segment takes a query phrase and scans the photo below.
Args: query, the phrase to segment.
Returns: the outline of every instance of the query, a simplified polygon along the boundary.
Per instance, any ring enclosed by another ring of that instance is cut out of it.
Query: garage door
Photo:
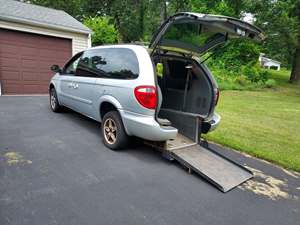
[[[56,64],[63,66],[66,61],[71,57],[72,51],[72,42],[70,39],[66,39],[40,35],[15,31],[0,29],[0,78],[2,94],[34,94],[47,93],[48,89],[48,84],[53,74],[50,70],[51,65]]]

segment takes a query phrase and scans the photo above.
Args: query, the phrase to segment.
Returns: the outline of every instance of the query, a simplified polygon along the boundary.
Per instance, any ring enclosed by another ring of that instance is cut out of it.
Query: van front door
[[[64,67],[60,75],[60,81],[58,94],[59,100],[61,104],[71,108],[74,108],[75,103],[76,103],[73,98],[74,86],[73,80],[74,80],[76,69],[80,58],[82,54],[83,53],[79,53],[70,59],[70,60]]]
[[[73,100],[75,103],[75,109],[79,112],[89,117],[94,118],[95,118],[93,106],[94,100],[95,85],[97,74],[93,73],[92,69],[92,65],[93,57],[91,51],[88,50],[84,52],[79,61],[76,70],[75,75],[73,78],[73,91],[72,96]]]

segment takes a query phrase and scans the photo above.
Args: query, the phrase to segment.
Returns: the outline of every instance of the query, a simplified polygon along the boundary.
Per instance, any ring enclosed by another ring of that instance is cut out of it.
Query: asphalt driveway
[[[48,97],[13,97],[5,96],[0,98],[0,224],[41,225],[94,225],[141,224],[158,225],[162,224],[181,225],[208,225],[212,224],[247,225],[295,225],[300,224],[300,187],[299,174],[293,173],[274,166],[268,163],[211,145],[216,150],[247,166],[255,172],[255,178],[243,185],[225,194],[216,189],[196,175],[189,175],[180,165],[164,160],[159,153],[150,148],[140,145],[118,152],[111,151],[102,144],[100,133],[100,124],[71,111],[67,111],[60,114],[52,113],[48,105]]]

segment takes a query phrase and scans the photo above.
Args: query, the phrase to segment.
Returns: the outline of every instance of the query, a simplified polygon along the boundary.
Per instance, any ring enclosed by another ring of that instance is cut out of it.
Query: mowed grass
[[[272,71],[272,79],[276,79],[277,85],[274,89],[266,89],[255,91],[222,91],[218,105],[217,111],[222,117],[220,125],[215,131],[205,136],[209,140],[221,144],[280,165],[286,168],[300,172],[300,84],[288,84],[289,71],[284,70],[279,72]]]

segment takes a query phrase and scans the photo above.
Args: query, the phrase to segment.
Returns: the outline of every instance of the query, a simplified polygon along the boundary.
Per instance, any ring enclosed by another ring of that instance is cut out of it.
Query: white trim
[[[92,31],[90,30],[86,30],[78,29],[70,27],[63,26],[57,25],[47,24],[33,21],[22,18],[22,19],[15,18],[7,16],[4,16],[6,17],[0,15],[0,20],[16,23],[19,23],[32,26],[36,26],[45,28],[49,29],[53,29],[65,31],[77,33],[88,34],[92,33]]]
[[[88,48],[91,48],[92,45],[91,42],[92,44],[91,39],[91,32],[88,36]]]
[[[17,25],[15,26],[12,24],[7,23],[6,21],[1,21],[0,19],[0,28],[2,28],[12,30],[27,32],[32,33],[45,35],[57,37],[72,39],[73,36],[70,34],[63,32],[56,32],[53,30],[46,29],[48,30],[40,29],[34,29],[39,27],[27,26],[29,25],[23,26],[20,23],[20,26]]]
[[[83,34],[71,32],[52,29],[34,26],[31,26],[26,24],[16,23],[0,20],[0,28],[19,31],[50,36],[71,39],[72,43],[72,53],[73,55],[80,51],[84,50],[89,47],[89,38],[90,34]]]

